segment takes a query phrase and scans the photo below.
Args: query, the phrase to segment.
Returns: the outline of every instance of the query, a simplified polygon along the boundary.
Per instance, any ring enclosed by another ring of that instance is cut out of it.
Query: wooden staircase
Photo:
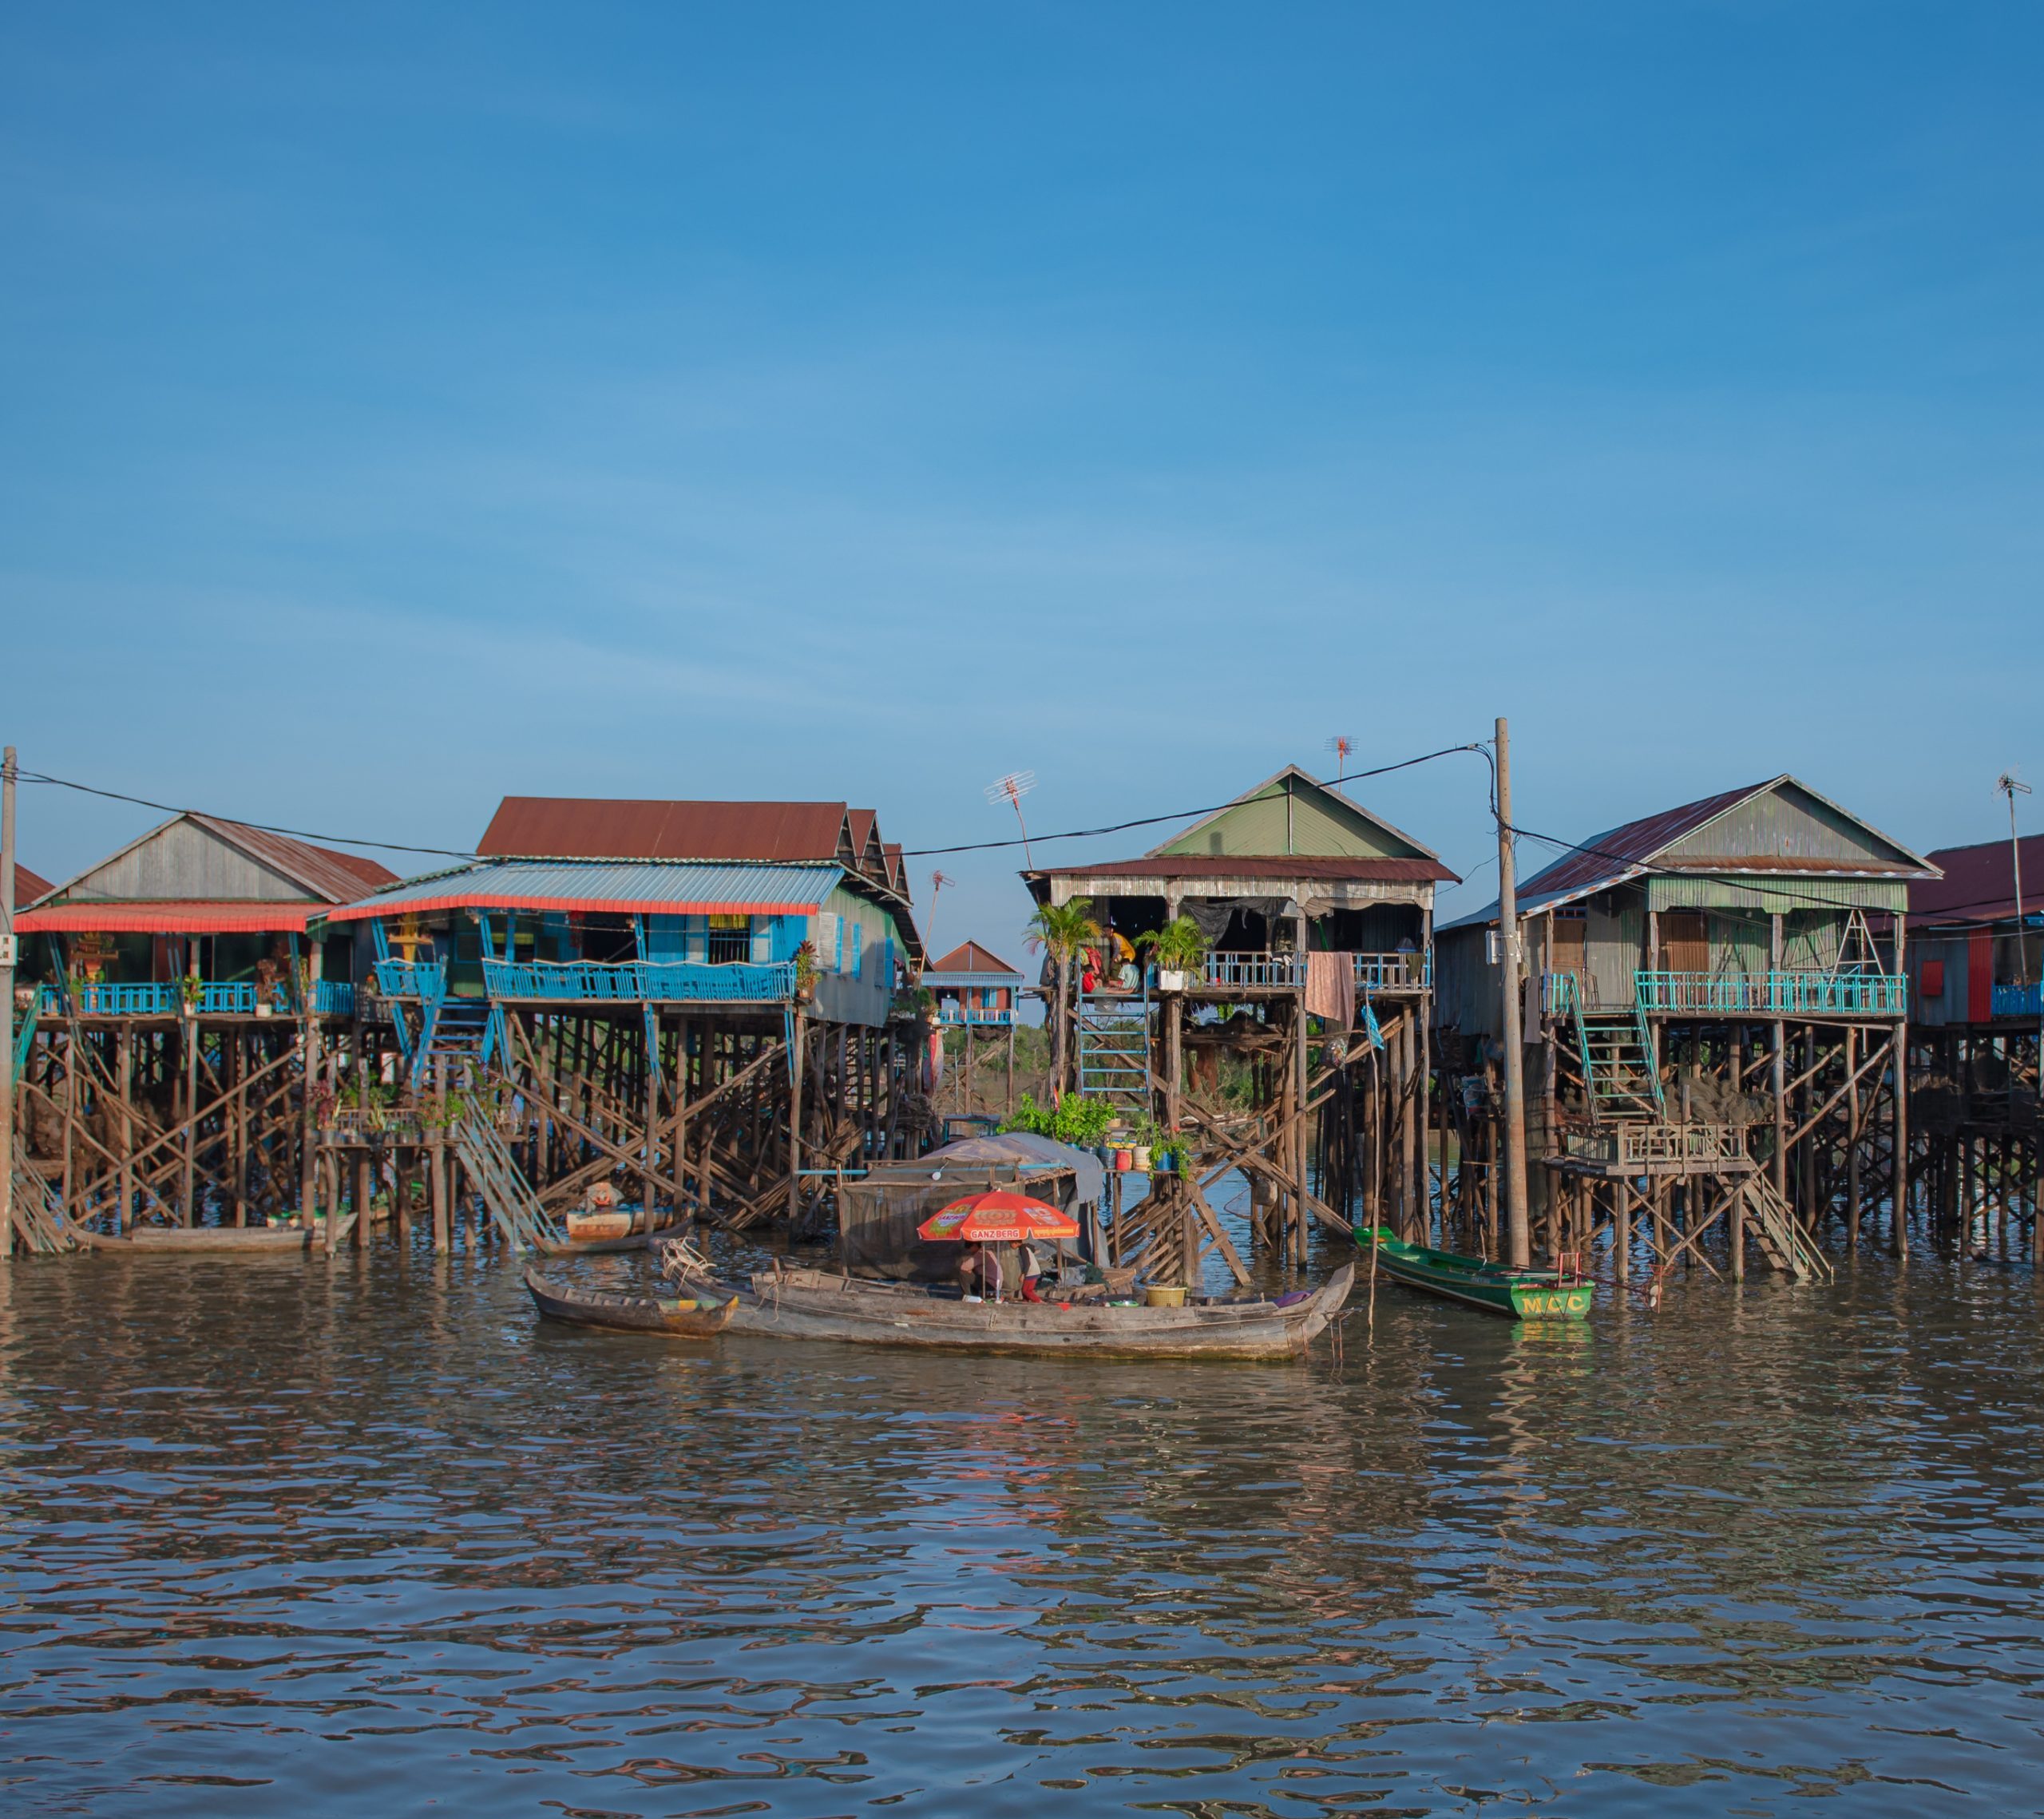
[[[1579,1060],[1582,1069],[1588,1108],[1594,1122],[1638,1120],[1666,1122],[1666,1112],[1651,1029],[1638,1010],[1599,1015],[1578,1009],[1575,1013]]]
[[[63,1214],[61,1196],[49,1182],[26,1166],[17,1154],[13,1163],[12,1223],[26,1249],[32,1254],[58,1254],[85,1246]]]
[[[1749,1220],[1749,1229],[1772,1267],[1791,1276],[1799,1283],[1813,1280],[1828,1284],[1836,1278],[1833,1266],[1804,1232],[1790,1206],[1765,1171],[1757,1169],[1741,1178],[1738,1191]]]
[[[567,1241],[564,1227],[548,1211],[517,1165],[501,1133],[485,1114],[474,1114],[457,1123],[453,1133],[458,1155],[501,1233],[515,1250],[549,1254]]]

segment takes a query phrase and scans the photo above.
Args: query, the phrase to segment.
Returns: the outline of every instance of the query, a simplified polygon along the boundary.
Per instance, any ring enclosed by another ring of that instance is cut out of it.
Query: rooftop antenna
[[[943,889],[952,886],[956,881],[940,870],[933,870],[932,876],[932,894],[929,921],[933,948],[934,941],[934,925],[938,898]]]
[[[2019,842],[2017,833],[2015,799],[2018,795],[2028,795],[2033,793],[2030,787],[2020,781],[2010,771],[1998,777],[1994,787],[2007,799],[2010,832],[2011,854],[2017,928],[2018,986],[2027,986],[2027,949]]]
[[[999,806],[1003,801],[1012,806],[1016,813],[1025,851],[1025,864],[1033,870],[1033,862],[1020,804],[1022,797],[1034,789],[1036,781],[1033,771],[1026,770],[1005,775],[985,787],[985,796],[990,805]]]
[[[1356,742],[1353,735],[1338,734],[1330,737],[1324,742],[1326,749],[1334,755],[1337,763],[1336,781],[1339,781],[1346,773],[1347,762],[1355,750]]]

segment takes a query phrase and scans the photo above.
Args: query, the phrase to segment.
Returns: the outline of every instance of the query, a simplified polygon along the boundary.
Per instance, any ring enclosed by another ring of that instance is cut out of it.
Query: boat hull
[[[1524,1270],[1406,1243],[1382,1228],[1363,1227],[1356,1231],[1357,1242],[1367,1250],[1375,1246],[1377,1267],[1401,1285],[1511,1319],[1579,1319],[1587,1316],[1594,1296],[1592,1286],[1550,1270]]]
[[[551,1282],[529,1266],[523,1274],[525,1286],[541,1314],[571,1324],[611,1331],[651,1334],[679,1338],[710,1338],[731,1326],[737,1307],[735,1296],[719,1302],[707,1296],[683,1296],[673,1298],[620,1295],[585,1290]]]
[[[755,1278],[752,1286],[731,1291],[721,1331],[776,1338],[882,1345],[901,1349],[1037,1355],[1159,1356],[1258,1358],[1297,1355],[1340,1314],[1353,1282],[1352,1264],[1313,1294],[1287,1307],[1266,1302],[1165,1309],[1043,1303],[975,1304],[931,1294],[920,1289],[799,1270]],[[583,1324],[625,1330],[674,1330],[654,1319],[651,1298],[592,1296],[564,1290],[528,1270],[525,1281],[542,1311]]]

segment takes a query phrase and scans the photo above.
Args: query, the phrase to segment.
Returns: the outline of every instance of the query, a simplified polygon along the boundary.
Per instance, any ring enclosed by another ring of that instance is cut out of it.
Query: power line
[[[43,774],[19,771],[19,781],[61,787],[97,797],[141,806],[171,814],[201,814],[244,827],[311,841],[465,859],[477,857],[472,852],[381,841],[357,837],[337,835],[253,822],[228,815],[216,815],[97,787]]]
[[[1237,798],[1219,803],[1131,819],[1110,825],[1049,834],[1031,834],[1028,844],[1095,837],[1216,813],[1247,800],[1276,799]],[[1387,765],[1343,774],[1329,780],[1329,787],[1401,771],[1459,752],[1474,751],[1488,755],[1485,745],[1473,743],[1445,748]],[[929,849],[905,849],[903,857],[938,857],[961,853],[1011,849],[1026,843],[1020,838],[966,843]]]

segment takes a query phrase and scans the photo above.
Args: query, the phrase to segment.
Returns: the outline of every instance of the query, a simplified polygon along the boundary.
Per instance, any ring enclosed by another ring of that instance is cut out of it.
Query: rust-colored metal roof
[[[1521,883],[1522,899],[1563,896],[1618,879],[1635,866],[1645,865],[1665,848],[1766,788],[1777,779],[1769,779],[1665,810],[1602,833]]]
[[[333,904],[347,902],[363,893],[395,882],[398,875],[378,862],[232,821],[193,812],[187,818],[295,881],[312,894]]]
[[[984,973],[1017,974],[1019,970],[975,941],[969,939],[925,969],[928,973]]]
[[[54,888],[51,882],[16,861],[14,870],[14,902],[18,906],[30,902],[47,894]]]
[[[1318,856],[1199,855],[1167,855],[1046,868],[1024,874],[1028,878],[1134,877],[1187,879],[1215,877],[1384,882],[1460,882],[1456,875],[1436,860],[1424,858],[1369,858]]]
[[[1909,913],[1913,920],[1937,922],[1987,922],[2013,917],[2016,912],[2011,842],[2003,839],[1935,851],[1927,856],[1945,873],[1941,879],[1912,881],[1909,892]],[[2026,915],[2044,912],[2044,834],[2034,834],[2020,839]]]
[[[895,843],[883,843],[882,849],[886,866],[886,878],[889,886],[906,899],[910,896],[901,845]]]
[[[838,860],[848,813],[843,802],[735,802],[505,797],[477,847],[479,857],[712,860],[794,862]]]

